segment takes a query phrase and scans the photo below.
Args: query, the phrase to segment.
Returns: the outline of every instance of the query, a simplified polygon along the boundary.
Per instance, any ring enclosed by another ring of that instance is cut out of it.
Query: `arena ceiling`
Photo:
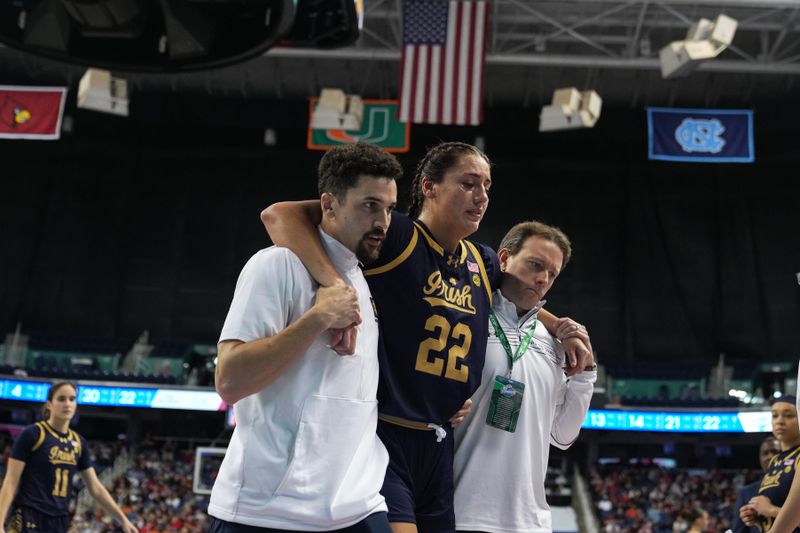
[[[635,0],[619,1],[597,0],[492,0],[485,94],[487,105],[535,106],[548,101],[554,88],[566,86],[597,90],[608,104],[636,107],[647,104],[676,105],[732,105],[791,98],[800,88],[800,0]],[[322,87],[339,87],[367,98],[396,98],[402,33],[401,0],[365,0],[365,26],[356,44],[336,50],[323,50],[277,47],[262,56],[242,64],[211,71],[177,74],[127,74],[133,96],[139,91],[198,92],[238,98],[303,98],[317,94]],[[683,39],[689,26],[701,17],[713,19],[722,12],[739,21],[733,45],[718,58],[702,65],[698,71],[684,79],[662,80],[658,61],[658,50],[673,40]],[[84,69],[7,49],[0,50],[0,74],[5,82],[63,83],[76,84]]]

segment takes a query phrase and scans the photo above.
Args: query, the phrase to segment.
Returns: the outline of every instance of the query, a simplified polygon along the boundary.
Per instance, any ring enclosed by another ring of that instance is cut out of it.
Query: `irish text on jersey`
[[[49,452],[49,460],[51,464],[56,464],[77,465],[76,455],[74,450],[63,450],[56,446],[52,446]]]
[[[472,302],[472,286],[465,285],[459,288],[455,279],[449,280],[445,280],[442,276],[440,271],[436,270],[427,278],[427,283],[422,292],[427,296],[423,299],[433,307],[437,307],[441,306],[450,308],[472,315],[476,314],[476,310]]]

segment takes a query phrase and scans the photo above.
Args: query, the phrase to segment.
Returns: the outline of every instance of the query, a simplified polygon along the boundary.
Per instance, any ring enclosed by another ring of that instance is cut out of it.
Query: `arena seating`
[[[146,443],[136,453],[127,472],[110,487],[109,491],[129,518],[139,529],[140,533],[200,533],[208,530],[209,520],[207,513],[208,497],[195,495],[192,490],[194,450],[181,449],[172,442],[158,444]],[[116,531],[112,521],[95,507],[73,517],[73,533],[111,533]]]
[[[681,524],[684,514],[693,506],[698,506],[708,511],[710,522],[707,531],[726,531],[730,526],[735,512],[736,488],[754,480],[758,474],[753,471],[740,471],[685,469],[670,469],[650,467],[629,467],[618,465],[604,465],[591,470],[589,480],[602,531],[609,533],[632,533],[637,532],[672,533],[675,524]]]
[[[50,379],[63,379],[77,381],[106,381],[163,384],[186,384],[188,363],[196,343],[190,340],[161,338],[152,346],[144,345],[145,356],[132,358],[131,364],[122,364],[135,347],[141,348],[133,338],[124,338],[43,333],[31,333],[18,349],[19,353],[15,361],[9,361],[5,350],[1,361],[0,373],[8,375],[19,374]]]

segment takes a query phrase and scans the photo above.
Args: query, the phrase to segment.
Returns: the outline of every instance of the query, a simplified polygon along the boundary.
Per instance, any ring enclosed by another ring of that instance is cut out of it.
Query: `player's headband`
[[[793,395],[784,395],[780,397],[771,401],[771,405],[774,405],[778,403],[788,403],[792,405],[792,406],[796,406],[796,397]]]

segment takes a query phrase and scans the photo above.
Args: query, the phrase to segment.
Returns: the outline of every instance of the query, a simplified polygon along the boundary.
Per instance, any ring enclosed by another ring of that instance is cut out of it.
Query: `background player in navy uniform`
[[[739,510],[747,504],[755,496],[757,496],[761,481],[760,476],[757,480],[738,489],[735,507],[736,515],[733,520],[731,529],[732,533],[755,533],[759,531],[757,527],[745,525],[738,514]],[[780,443],[771,435],[764,439],[759,447],[758,461],[763,472],[766,470],[772,458],[780,452]]]
[[[755,525],[765,532],[771,532],[774,521],[785,502],[794,478],[800,453],[800,427],[798,423],[796,401],[795,397],[787,395],[773,401],[771,410],[772,418],[773,434],[780,444],[781,452],[773,457],[765,470],[757,495],[738,511],[745,525]],[[794,528],[795,533],[800,532],[800,528]]]
[[[137,533],[137,529],[125,516],[97,477],[91,462],[85,439],[70,428],[69,424],[76,411],[77,388],[71,383],[61,382],[51,385],[43,411],[43,421],[27,427],[15,441],[8,463],[6,475],[0,493],[0,533],[44,532],[49,533],[66,533],[69,523],[69,505],[72,494],[72,478],[76,472],[80,474],[90,494],[102,507],[120,523],[125,533]],[[13,510],[9,518],[8,513],[13,501]]]
[[[465,143],[444,143],[432,148],[418,166],[412,186],[412,202],[408,215],[395,212],[380,257],[365,273],[381,316],[379,433],[390,454],[390,464],[382,492],[386,499],[394,532],[449,532],[455,529],[453,506],[453,438],[446,438],[448,418],[462,419],[463,411],[449,417],[465,403],[479,385],[488,332],[488,316],[493,288],[499,283],[499,267],[496,254],[490,248],[463,240],[476,231],[486,211],[491,180],[489,159],[478,149]],[[275,243],[293,250],[322,285],[334,285],[341,282],[324,255],[312,230],[321,217],[316,202],[274,204],[265,210],[261,217]],[[561,338],[586,335],[575,322],[550,316],[553,332]],[[334,345],[345,353],[352,342],[345,334],[344,341]],[[573,339],[583,350],[581,362],[589,353],[579,339]]]
[[[800,527],[800,477],[795,477],[790,490],[783,505],[776,518],[771,531],[775,533],[788,533],[792,531],[797,527]],[[800,364],[798,367],[798,383],[800,383]],[[796,407],[800,413],[800,402],[796,402]]]

